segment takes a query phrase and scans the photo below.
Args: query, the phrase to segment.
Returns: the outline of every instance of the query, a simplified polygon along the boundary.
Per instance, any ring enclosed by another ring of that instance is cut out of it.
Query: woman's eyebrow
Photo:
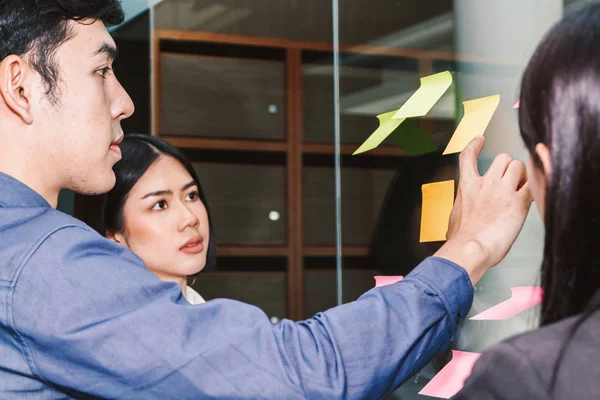
[[[183,186],[182,191],[184,191],[191,187],[196,186],[196,183],[193,179],[192,181]]]
[[[149,197],[157,196],[170,195],[172,194],[172,191],[168,190],[158,190],[160,191],[156,191],[148,193],[141,198],[141,200],[143,200]]]

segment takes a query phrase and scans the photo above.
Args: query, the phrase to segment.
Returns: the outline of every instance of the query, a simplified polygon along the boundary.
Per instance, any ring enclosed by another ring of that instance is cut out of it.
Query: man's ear
[[[105,235],[107,239],[108,239],[118,244],[128,247],[127,241],[126,240],[122,233],[115,233],[111,231],[107,230]]]
[[[542,143],[538,143],[535,148],[536,153],[538,157],[542,163],[543,171],[547,181],[549,181],[552,175],[552,171],[551,156],[550,152],[547,146]]]
[[[32,96],[31,89],[33,84],[32,79],[31,67],[20,57],[15,55],[10,55],[0,62],[0,96],[9,109],[15,114],[20,117],[23,122],[29,125],[33,122],[33,118],[31,110],[31,104]]]

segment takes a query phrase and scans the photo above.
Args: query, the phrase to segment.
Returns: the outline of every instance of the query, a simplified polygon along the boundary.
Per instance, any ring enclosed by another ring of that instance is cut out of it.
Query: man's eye
[[[113,69],[107,66],[97,71],[98,74],[104,78],[107,73]]]

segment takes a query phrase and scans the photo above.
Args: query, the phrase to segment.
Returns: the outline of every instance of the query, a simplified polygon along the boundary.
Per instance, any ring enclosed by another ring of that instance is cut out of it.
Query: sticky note
[[[470,318],[472,320],[505,320],[542,302],[543,294],[542,287],[514,287],[510,288],[512,293],[511,298],[500,303]]]
[[[520,100],[518,101],[517,102],[513,107],[514,109],[515,107],[515,109],[520,107]]]
[[[422,185],[422,211],[420,237],[420,242],[427,242],[442,241],[446,240],[446,235],[448,227],[450,214],[453,207],[454,199],[454,180],[444,181]]]
[[[500,99],[499,94],[463,102],[465,111],[464,115],[443,153],[443,155],[461,152],[470,141],[477,136],[483,135],[494,113],[498,106]]]
[[[375,148],[380,144],[395,130],[404,122],[404,119],[391,119],[395,111],[386,113],[376,116],[379,120],[380,126],[371,135],[353,154],[354,155],[362,153],[371,150]]]
[[[403,278],[403,276],[375,276],[374,278],[376,282],[376,286],[374,287],[380,287],[392,284],[401,281]]]
[[[419,393],[419,395],[448,399],[458,393],[463,387],[465,381],[470,374],[474,365],[480,356],[480,353],[466,352],[464,351],[452,350],[452,359],[440,372],[433,377],[430,381]]]
[[[408,119],[390,135],[390,140],[397,145],[404,151],[406,155],[413,156],[421,155],[436,151],[438,149],[430,136],[418,126],[418,120],[414,119]]]
[[[392,119],[402,119],[414,117],[418,117],[426,115],[440,99],[452,84],[453,79],[452,74],[447,71],[420,78],[421,86],[393,116]]]

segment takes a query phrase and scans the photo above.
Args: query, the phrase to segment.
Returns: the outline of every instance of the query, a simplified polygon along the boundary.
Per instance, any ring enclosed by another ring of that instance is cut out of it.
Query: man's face
[[[112,70],[113,57],[116,50],[115,44],[102,22],[82,21],[81,23],[70,21],[74,35],[57,49],[56,54],[59,76],[55,103],[51,97],[44,95],[44,86],[40,79],[39,90],[32,103],[35,132],[41,136],[39,144],[46,147],[37,152],[47,158],[47,165],[56,165],[56,174],[55,178],[60,186],[80,193],[93,194],[106,192],[114,186],[115,178],[112,167],[121,157],[118,145],[123,135],[120,122],[131,115],[134,110],[133,102],[118,81]]]

